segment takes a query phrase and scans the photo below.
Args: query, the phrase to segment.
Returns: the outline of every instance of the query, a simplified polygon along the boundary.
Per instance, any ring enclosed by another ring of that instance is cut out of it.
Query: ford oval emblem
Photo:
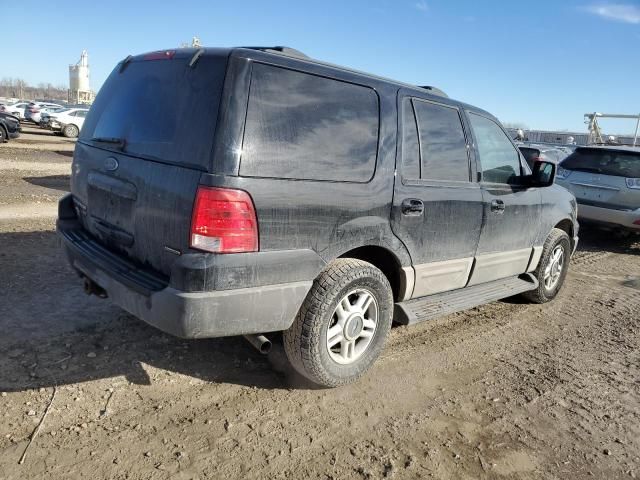
[[[119,165],[119,164],[116,158],[112,157],[108,157],[104,162],[104,166],[105,170],[110,171],[114,171],[118,169]]]

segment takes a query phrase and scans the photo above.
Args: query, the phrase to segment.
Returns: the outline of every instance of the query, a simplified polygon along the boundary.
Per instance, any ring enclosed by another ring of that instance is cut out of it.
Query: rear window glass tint
[[[175,58],[167,60],[131,61],[121,73],[118,65],[101,89],[88,115],[81,132],[80,141],[91,142],[91,138],[116,138],[125,140],[124,153],[181,165],[207,168],[211,155],[219,102],[224,80],[227,57],[204,55],[193,68],[188,67],[189,58]],[[110,144],[100,143],[101,148],[110,148]]]
[[[577,149],[574,153],[567,157],[560,165],[567,170],[574,170],[590,172],[606,175],[618,176],[630,178],[640,178],[640,153],[610,150],[582,149]]]
[[[365,182],[372,177],[375,167],[379,121],[378,96],[372,89],[344,82],[263,64],[254,64],[253,69],[241,161],[240,174],[248,176],[301,179]]]

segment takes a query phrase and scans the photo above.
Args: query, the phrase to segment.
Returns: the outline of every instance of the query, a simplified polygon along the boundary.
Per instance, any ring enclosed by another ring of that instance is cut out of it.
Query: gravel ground
[[[573,258],[565,287],[555,301],[541,306],[510,299],[410,327],[394,328],[382,358],[360,383],[327,391],[310,386],[287,367],[278,338],[270,356],[261,356],[240,338],[182,341],[159,332],[105,301],[83,295],[80,282],[61,256],[54,233],[55,202],[68,188],[69,150],[13,148],[14,142],[0,146],[0,308],[3,332],[0,349],[0,479],[53,478],[165,479],[220,478],[430,478],[611,479],[640,477],[640,240],[615,238],[602,232],[583,230],[579,250]],[[57,395],[23,465],[17,464],[31,433],[49,404],[55,386]]]

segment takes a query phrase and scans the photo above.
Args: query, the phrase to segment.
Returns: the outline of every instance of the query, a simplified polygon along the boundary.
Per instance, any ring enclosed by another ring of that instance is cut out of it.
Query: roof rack
[[[424,85],[423,87],[422,85],[418,87],[423,89],[428,90],[435,95],[442,96],[442,97],[449,98],[447,94],[445,92],[438,88],[433,86]]]
[[[298,50],[289,47],[283,46],[263,47],[256,46],[252,47],[242,47],[244,48],[263,51],[264,52],[272,53],[276,53],[296,58],[309,59],[310,57]]]

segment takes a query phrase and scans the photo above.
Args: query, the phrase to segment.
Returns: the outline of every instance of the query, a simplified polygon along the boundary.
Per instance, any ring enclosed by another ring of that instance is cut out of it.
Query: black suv
[[[392,323],[409,324],[520,293],[535,302],[552,300],[562,285],[577,238],[576,201],[568,191],[554,184],[555,164],[537,161],[532,172],[498,121],[486,111],[450,99],[436,88],[412,86],[316,61],[288,48],[178,49],[128,57],[118,64],[100,91],[86,119],[74,153],[70,194],[60,201],[57,227],[72,265],[84,279],[86,292],[109,297],[128,312],[175,336],[194,338],[261,334],[282,331],[286,354],[296,369],[315,383],[333,387],[355,380],[370,367],[382,349]]]

